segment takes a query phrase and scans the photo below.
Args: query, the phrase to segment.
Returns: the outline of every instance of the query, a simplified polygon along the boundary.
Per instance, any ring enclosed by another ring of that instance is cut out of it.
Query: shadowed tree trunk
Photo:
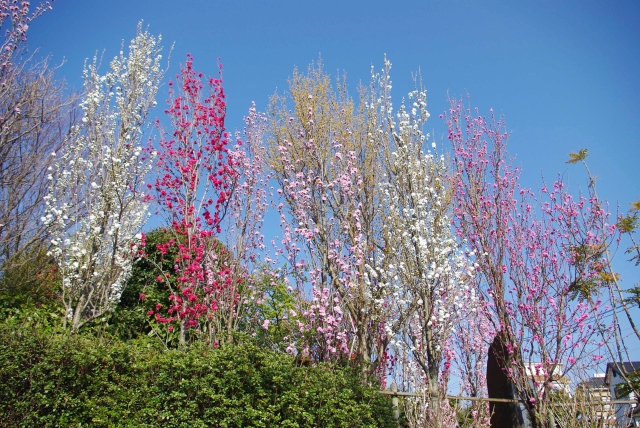
[[[487,386],[489,398],[511,399],[515,399],[513,388],[511,382],[503,368],[508,360],[508,353],[505,344],[504,332],[500,332],[495,337],[488,351],[487,372]],[[491,417],[491,428],[524,428],[525,426],[520,410],[517,403],[501,402],[490,402],[489,406]]]

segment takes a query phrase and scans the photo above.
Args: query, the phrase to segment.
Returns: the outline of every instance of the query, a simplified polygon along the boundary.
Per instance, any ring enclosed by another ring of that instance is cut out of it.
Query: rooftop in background
[[[636,361],[632,362],[612,362],[608,363],[606,367],[606,371],[605,380],[607,385],[610,385],[612,381],[612,377],[615,378],[623,374],[627,375],[632,373],[640,368],[640,361]]]

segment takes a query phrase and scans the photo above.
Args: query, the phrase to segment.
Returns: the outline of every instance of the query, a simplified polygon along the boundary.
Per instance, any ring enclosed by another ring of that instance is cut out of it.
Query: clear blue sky
[[[568,172],[572,187],[585,184],[578,167],[564,165],[568,152],[585,147],[590,150],[590,167],[599,178],[600,194],[626,210],[630,201],[640,199],[640,169],[636,166],[640,157],[640,2],[604,1],[358,1],[245,1],[192,0],[188,2],[159,0],[55,0],[53,9],[31,24],[29,44],[52,56],[54,62],[67,59],[59,73],[78,89],[84,59],[104,50],[106,61],[116,54],[123,39],[127,42],[134,36],[137,22],[143,18],[152,33],[162,34],[167,50],[174,43],[169,75],[174,75],[187,52],[194,54],[196,68],[206,73],[216,73],[216,59],[221,56],[228,99],[228,127],[232,130],[242,125],[241,119],[253,99],[262,110],[276,89],[283,90],[294,66],[304,68],[321,54],[327,72],[346,71],[353,96],[359,82],[368,83],[371,64],[380,69],[385,52],[393,64],[394,92],[397,100],[411,88],[411,73],[420,68],[427,91],[432,120],[429,126],[438,140],[445,130],[437,116],[446,106],[447,94],[458,96],[469,92],[473,104],[486,113],[489,107],[504,113],[512,133],[510,150],[524,170],[525,184],[536,188],[542,171],[550,181],[559,172]]]
[[[218,56],[224,65],[225,88],[228,96],[228,129],[239,128],[252,100],[263,110],[276,88],[283,90],[294,66],[304,68],[321,54],[327,72],[347,71],[350,90],[355,97],[358,82],[368,83],[371,64],[380,69],[385,52],[394,65],[392,74],[397,102],[412,86],[411,73],[420,68],[428,94],[428,107],[433,117],[428,127],[439,141],[446,129],[437,117],[447,106],[447,94],[458,96],[470,93],[472,103],[488,114],[489,106],[505,114],[511,134],[510,149],[523,169],[524,186],[538,187],[542,172],[549,181],[563,172],[573,189],[587,186],[580,166],[565,165],[569,152],[588,147],[590,168],[598,178],[599,194],[626,212],[629,202],[640,199],[640,138],[640,1],[430,1],[297,1],[195,0],[187,1],[147,0],[55,0],[53,9],[31,24],[29,44],[52,56],[53,62],[67,61],[58,73],[79,89],[84,58],[105,50],[105,63],[117,53],[123,38],[126,44],[134,35],[137,22],[143,18],[152,33],[162,34],[167,50],[174,43],[169,75],[174,75],[188,52],[194,55],[196,70],[214,75]],[[639,269],[628,266],[622,269],[626,287],[637,281]]]

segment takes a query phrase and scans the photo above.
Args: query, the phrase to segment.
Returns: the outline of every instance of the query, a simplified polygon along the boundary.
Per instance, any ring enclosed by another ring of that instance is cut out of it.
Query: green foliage
[[[619,218],[617,226],[621,233],[631,233],[637,229],[638,225],[638,216],[637,212],[631,212],[627,216]]]
[[[615,389],[616,399],[622,399],[628,396],[632,393],[638,394],[637,393],[640,389],[640,369],[626,375],[627,382],[623,382],[617,385]]]
[[[157,303],[167,306],[169,302],[168,298],[171,293],[165,281],[156,281],[161,271],[171,273],[170,283],[175,284],[174,266],[177,255],[177,250],[175,246],[169,247],[167,253],[163,255],[157,248],[157,244],[163,244],[174,238],[173,234],[163,228],[158,228],[146,235],[145,257],[135,261],[132,268],[132,274],[122,294],[121,299],[118,305],[108,318],[107,331],[125,340],[133,339],[142,335],[153,334],[150,322],[151,318],[147,313]],[[142,294],[145,298],[141,299]]]
[[[569,155],[570,159],[565,163],[569,164],[574,164],[583,161],[587,158],[588,154],[588,149],[582,149],[578,151],[580,152],[574,153],[569,153]]]
[[[623,290],[626,292],[632,295],[624,299],[625,303],[636,305],[640,308],[640,287],[637,286],[627,290]]]
[[[376,392],[375,388],[362,386],[360,370],[323,364],[299,368],[292,357],[261,348],[253,344],[229,345],[222,349],[213,349],[200,342],[182,350],[163,351],[156,340],[144,337],[124,343],[116,340],[98,340],[84,333],[68,336],[62,331],[45,334],[32,324],[22,325],[4,323],[0,328],[0,400],[1,426],[74,427],[78,426],[201,427],[394,427],[390,400]]]
[[[606,250],[605,245],[583,245],[572,247],[573,259],[572,263],[577,271],[574,280],[570,283],[569,288],[570,297],[572,300],[577,298],[581,301],[590,301],[593,294],[595,294],[601,287],[618,279],[618,273],[610,272],[609,268],[602,260]],[[592,272],[594,271],[598,274],[594,276],[586,275],[585,272]]]
[[[261,299],[251,301],[251,306],[248,310],[243,331],[252,332],[251,326],[259,326],[255,330],[257,343],[270,349],[277,350],[284,352],[290,343],[296,341],[300,335],[296,321],[304,321],[301,315],[296,312],[297,308],[295,295],[287,289],[286,283],[280,278],[276,278],[266,275],[259,283]],[[261,328],[265,320],[269,320],[268,330]]]
[[[59,297],[59,293],[61,285],[61,279],[55,264],[44,248],[38,248],[31,252],[22,254],[7,261],[3,267],[0,277],[0,320],[11,318],[16,316],[20,317],[29,314],[42,318],[47,318],[48,322],[53,323],[64,314]]]
[[[217,350],[200,341],[180,350],[168,350],[172,344],[166,337],[161,337],[165,347],[154,337],[159,331],[158,326],[146,312],[157,304],[167,304],[170,291],[165,281],[156,281],[160,268],[174,277],[175,246],[163,255],[155,245],[169,241],[170,233],[160,229],[147,234],[147,257],[137,261],[120,303],[104,320],[95,320],[78,333],[70,335],[61,328],[62,312],[58,296],[60,280],[53,267],[36,272],[27,264],[17,264],[0,279],[3,286],[0,301],[4,305],[0,326],[0,394],[0,426],[75,427],[79,426],[202,427],[291,427],[394,426],[390,400],[376,392],[376,388],[363,386],[362,371],[358,368],[323,364],[302,366],[292,357],[281,352],[296,331],[295,318],[290,314],[295,304],[283,281],[264,279],[262,298],[251,300],[241,331],[234,338],[234,343]],[[269,330],[260,329],[260,323],[267,319],[271,321]],[[247,339],[253,330],[255,338]]]
[[[636,232],[640,223],[639,213],[640,209],[640,200],[631,203],[632,207],[626,216],[619,218],[617,226],[621,233],[625,233],[628,234],[631,240],[632,244],[625,252],[628,254],[632,254],[630,261],[634,261],[636,266],[640,265],[640,246],[634,238]]]

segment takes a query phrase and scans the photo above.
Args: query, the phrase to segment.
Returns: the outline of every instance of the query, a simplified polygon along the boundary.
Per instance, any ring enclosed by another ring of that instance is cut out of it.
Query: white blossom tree
[[[143,240],[140,229],[147,217],[148,200],[144,194],[144,179],[151,167],[152,153],[143,151],[144,129],[148,114],[155,104],[155,97],[164,72],[161,66],[160,39],[151,35],[139,24],[136,37],[130,44],[128,57],[122,52],[110,62],[110,71],[103,75],[99,74],[99,64],[96,57],[84,70],[84,96],[81,105],[83,116],[79,125],[73,127],[61,151],[53,154],[55,159],[49,175],[50,189],[46,197],[47,210],[42,220],[52,228],[51,253],[58,263],[63,280],[62,299],[66,312],[65,327],[76,330],[91,320],[101,317],[118,302],[131,270],[131,265]]]
[[[450,364],[444,364],[447,360],[447,350],[451,348],[452,332],[463,308],[473,308],[477,296],[466,279],[473,276],[473,265],[454,234],[449,214],[451,207],[451,189],[447,177],[448,166],[444,156],[436,154],[436,143],[431,143],[431,149],[427,149],[429,135],[424,133],[423,128],[429,116],[426,106],[426,92],[416,83],[416,89],[408,94],[409,107],[403,101],[397,113],[393,113],[390,75],[391,64],[385,57],[385,64],[381,74],[373,76],[374,88],[368,107],[378,116],[379,133],[387,136],[388,143],[384,147],[385,174],[380,186],[383,195],[381,199],[385,220],[383,227],[389,281],[385,285],[391,288],[397,304],[403,307],[397,313],[408,313],[409,317],[392,342],[402,371],[402,379],[405,388],[425,393],[425,399],[412,403],[408,401],[407,415],[415,426],[443,426],[452,421],[452,413],[444,411],[448,407],[445,399]]]

